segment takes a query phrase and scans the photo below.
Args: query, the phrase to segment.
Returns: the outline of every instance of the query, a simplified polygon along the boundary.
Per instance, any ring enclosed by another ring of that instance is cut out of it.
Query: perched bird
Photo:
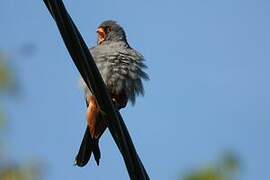
[[[148,80],[149,78],[147,74],[142,70],[146,68],[143,56],[138,52],[130,47],[127,41],[126,35],[124,29],[115,21],[109,20],[101,23],[97,30],[97,45],[90,49],[91,54],[97,66],[105,84],[115,106],[115,108],[120,109],[126,107],[128,101],[134,104],[137,95],[144,95],[144,90],[142,80]],[[87,127],[78,153],[75,160],[75,165],[80,166],[85,166],[88,162],[92,152],[98,166],[100,158],[99,140],[103,133],[106,129],[107,125],[94,96],[89,89],[84,81],[80,78],[81,86],[84,91],[87,107],[86,115],[87,123]]]

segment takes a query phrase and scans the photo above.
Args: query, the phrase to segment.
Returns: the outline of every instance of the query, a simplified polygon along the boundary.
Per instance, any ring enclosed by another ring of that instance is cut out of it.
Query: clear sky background
[[[240,180],[270,179],[269,170],[270,154],[270,87],[269,83],[270,71],[270,0],[168,0],[164,1],[148,0],[139,0],[135,1],[119,0],[110,1],[106,0],[66,0],[65,4],[88,45],[93,46],[96,42],[95,29],[101,21],[109,19],[117,20],[126,30],[130,45],[139,51],[145,56],[151,81],[145,83],[146,96],[138,98],[135,107],[129,106],[122,113],[141,158],[152,179],[159,180],[176,179],[191,169],[200,167],[216,159],[223,151],[232,150],[238,153],[242,163]],[[34,43],[38,51],[32,58],[13,57],[12,62],[21,86],[21,92],[19,98],[6,99],[6,109],[9,116],[8,146],[11,160],[22,161],[31,158],[39,158],[47,164],[45,179],[52,180],[129,179],[121,156],[107,131],[100,142],[102,153],[101,163],[98,168],[92,160],[85,168],[73,167],[73,161],[79,147],[85,128],[85,103],[77,82],[79,75],[66,49],[55,24],[41,0],[1,0],[0,5],[0,48],[12,52],[26,43]]]

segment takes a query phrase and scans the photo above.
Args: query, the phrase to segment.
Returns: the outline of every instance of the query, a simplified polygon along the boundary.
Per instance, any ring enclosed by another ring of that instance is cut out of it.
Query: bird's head
[[[103,42],[110,41],[116,42],[119,41],[125,41],[126,43],[126,37],[124,29],[115,21],[109,20],[102,22],[99,26],[97,30],[98,42],[99,45],[103,43]]]

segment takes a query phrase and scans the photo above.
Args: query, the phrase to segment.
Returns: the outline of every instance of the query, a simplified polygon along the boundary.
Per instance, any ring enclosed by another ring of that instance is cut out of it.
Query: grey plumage
[[[122,41],[107,41],[90,49],[90,51],[97,66],[106,85],[111,93],[120,94],[123,90],[133,105],[135,102],[135,97],[138,95],[144,95],[144,88],[141,80],[148,80],[149,78],[147,74],[143,70],[147,68],[144,62],[144,57],[138,52],[130,47],[126,41],[120,40]],[[81,85],[84,91],[86,96],[92,95],[90,91],[83,80],[81,78]]]

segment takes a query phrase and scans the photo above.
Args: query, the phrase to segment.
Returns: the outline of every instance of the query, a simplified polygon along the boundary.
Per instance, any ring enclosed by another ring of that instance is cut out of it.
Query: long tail
[[[98,166],[101,155],[98,143],[99,143],[99,140],[97,139],[93,139],[90,135],[90,131],[88,126],[87,126],[82,142],[80,146],[79,152],[78,153],[75,159],[75,165],[82,167],[86,165],[90,159],[92,152],[93,152],[94,157],[97,164]]]
[[[99,165],[99,161],[101,157],[101,154],[99,146],[99,140],[101,136],[104,132],[105,131],[107,126],[101,113],[98,113],[96,117],[95,134],[93,138],[91,137],[90,130],[89,126],[86,127],[86,130],[82,141],[80,147],[79,151],[75,159],[75,163],[74,164],[80,167],[82,167],[86,165],[89,161],[92,153],[93,153],[95,161],[96,161],[97,165]]]

